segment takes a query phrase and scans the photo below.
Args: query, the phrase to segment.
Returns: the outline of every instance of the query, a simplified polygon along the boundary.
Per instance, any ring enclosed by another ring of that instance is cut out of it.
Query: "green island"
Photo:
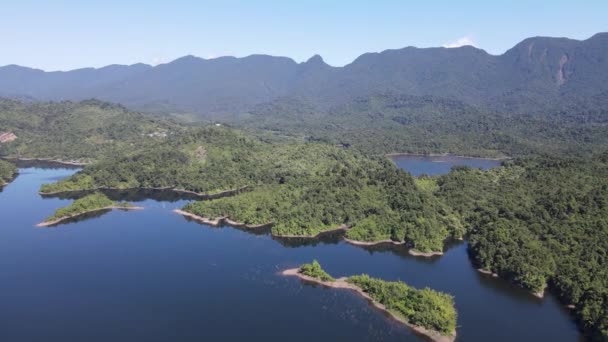
[[[39,227],[43,227],[52,226],[60,223],[65,220],[79,216],[88,213],[103,210],[117,209],[128,210],[138,210],[144,208],[133,206],[132,204],[125,202],[117,202],[113,201],[103,194],[101,193],[94,193],[78,199],[68,206],[63,208],[57,209],[53,215],[49,217],[43,222],[36,225]]]
[[[0,145],[0,156],[91,162],[66,180],[43,185],[40,191],[47,194],[108,188],[166,188],[203,194],[223,194],[232,196],[190,202],[181,211],[212,220],[220,218],[252,226],[272,224],[272,235],[314,237],[320,233],[347,227],[345,237],[353,244],[395,243],[423,256],[442,253],[446,239],[466,239],[476,268],[505,279],[538,295],[548,289],[570,308],[586,335],[600,340],[608,336],[608,273],[605,260],[608,249],[608,174],[608,125],[594,108],[584,121],[574,114],[550,116],[505,115],[443,99],[385,94],[364,98],[323,113],[291,103],[278,106],[259,106],[244,120],[221,124],[209,123],[187,124],[167,118],[132,112],[120,106],[98,101],[39,103],[27,104],[12,100],[0,100],[0,131],[11,131],[20,138]],[[457,167],[447,175],[417,178],[399,169],[385,155],[394,152],[441,153],[502,158],[509,155],[502,167],[487,171]]]
[[[396,320],[408,326],[418,333],[438,342],[454,341],[456,337],[457,314],[452,296],[426,288],[421,290],[415,289],[400,281],[386,281],[363,274],[335,279],[323,270],[320,264],[316,260],[309,264],[305,264],[295,269],[289,269],[282,272],[283,275],[296,276],[304,280],[334,288],[349,289],[370,300],[373,306],[387,313]]]
[[[0,187],[4,186],[14,178],[18,171],[16,167],[11,163],[0,159]]]

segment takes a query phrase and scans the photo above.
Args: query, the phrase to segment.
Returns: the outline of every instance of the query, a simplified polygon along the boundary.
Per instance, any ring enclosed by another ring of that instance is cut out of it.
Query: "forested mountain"
[[[18,66],[0,67],[0,96],[15,97],[39,100],[52,100],[97,98],[120,103],[135,109],[155,112],[176,113],[193,113],[198,118],[229,120],[253,109],[255,105],[271,102],[280,98],[294,98],[321,111],[359,98],[387,92],[417,96],[428,95],[456,100],[500,112],[511,112],[545,114],[577,111],[583,113],[596,111],[608,103],[608,33],[599,33],[584,41],[561,38],[538,37],[526,39],[502,55],[494,56],[474,47],[467,46],[459,48],[406,48],[365,54],[343,67],[330,67],[318,56],[299,64],[289,58],[255,55],[243,58],[225,57],[209,60],[188,56],[155,67],[139,64],[128,66],[110,66],[99,69],[82,69],[66,72],[46,72]]]
[[[373,154],[394,153],[452,153],[473,156],[488,156],[495,157],[533,155],[538,153],[559,155],[570,154],[592,154],[603,149],[608,143],[608,117],[593,111],[578,115],[570,111],[562,112],[557,119],[554,115],[511,114],[488,110],[466,104],[461,101],[431,96],[414,96],[385,93],[366,97],[361,97],[342,105],[336,106],[327,111],[322,111],[301,101],[283,98],[268,104],[257,105],[247,116],[242,117],[238,125],[255,130],[271,131],[278,136],[285,135],[294,136],[348,146]]]
[[[10,142],[0,143],[0,156],[9,157],[46,158],[50,159],[75,160],[86,162],[98,159],[105,156],[128,152],[146,146],[150,147],[164,140],[183,128],[166,119],[161,119],[127,110],[124,106],[92,100],[73,102],[26,103],[0,98],[0,132],[12,132],[17,138]]]

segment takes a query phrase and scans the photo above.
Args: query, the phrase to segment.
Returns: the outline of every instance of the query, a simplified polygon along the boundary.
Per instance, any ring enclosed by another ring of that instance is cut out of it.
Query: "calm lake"
[[[500,160],[490,159],[474,158],[454,156],[433,156],[411,155],[398,155],[391,158],[396,164],[399,167],[406,170],[414,176],[419,176],[423,174],[430,175],[435,175],[449,173],[453,166],[469,166],[474,168],[487,169],[500,166],[501,162]]]
[[[129,212],[114,211],[52,228],[37,228],[33,226],[71,200],[56,198],[42,198],[37,192],[40,185],[66,177],[76,171],[65,169],[28,168],[21,168],[19,177],[0,192],[0,341],[248,341],[425,341],[406,328],[388,319],[355,294],[345,291],[305,285],[296,278],[286,278],[277,274],[281,270],[317,259],[331,275],[339,276],[363,273],[389,280],[402,280],[415,287],[428,287],[453,294],[459,315],[458,341],[576,341],[581,338],[576,326],[566,310],[551,296],[541,300],[500,280],[481,275],[471,266],[464,243],[452,245],[442,257],[430,259],[413,258],[400,249],[366,249],[345,244],[337,237],[318,242],[275,240],[264,234],[254,234],[227,227],[216,228],[189,221],[171,211],[188,202],[173,196],[128,193],[119,195],[144,206],[146,210]],[[421,167],[422,172],[429,174],[435,171]]]

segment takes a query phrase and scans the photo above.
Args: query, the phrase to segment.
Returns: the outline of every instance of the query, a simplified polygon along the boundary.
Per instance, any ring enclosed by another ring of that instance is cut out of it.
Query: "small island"
[[[426,288],[421,290],[415,289],[400,281],[392,282],[370,277],[366,274],[335,279],[322,269],[321,265],[315,260],[310,264],[305,264],[297,268],[284,270],[282,274],[286,276],[296,276],[305,281],[328,287],[352,290],[369,301],[375,307],[397,321],[409,327],[417,333],[437,342],[453,342],[456,337],[456,328],[457,314],[452,296]]]
[[[53,215],[49,217],[43,222],[36,225],[39,227],[47,227],[56,225],[64,221],[78,216],[97,211],[114,209],[129,210],[140,210],[144,208],[140,207],[134,206],[132,204],[124,202],[114,202],[102,193],[94,193],[78,199],[68,206],[57,210]]]

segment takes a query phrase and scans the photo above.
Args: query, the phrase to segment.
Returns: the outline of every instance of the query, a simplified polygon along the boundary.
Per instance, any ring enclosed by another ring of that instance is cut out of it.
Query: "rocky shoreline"
[[[268,227],[272,226],[272,222],[264,224],[247,224],[239,222],[233,221],[226,217],[218,217],[213,219],[206,217],[196,215],[176,208],[173,212],[206,224],[214,226],[220,226],[226,224],[234,227],[252,229],[259,229]]]
[[[350,227],[346,225],[341,225],[341,226],[331,229],[319,232],[317,234],[313,235],[301,235],[279,234],[272,234],[273,237],[291,239],[289,238],[298,239],[316,239],[321,237],[325,235],[341,231],[346,231],[351,228]]]
[[[360,241],[349,239],[345,237],[343,239],[348,243],[357,246],[370,247],[382,245],[387,245],[401,246],[405,245],[405,241],[397,241],[386,239],[387,240],[371,241],[372,242],[364,241]],[[422,252],[412,249],[408,249],[408,254],[418,257],[429,257],[440,256],[444,254],[443,252]]]

